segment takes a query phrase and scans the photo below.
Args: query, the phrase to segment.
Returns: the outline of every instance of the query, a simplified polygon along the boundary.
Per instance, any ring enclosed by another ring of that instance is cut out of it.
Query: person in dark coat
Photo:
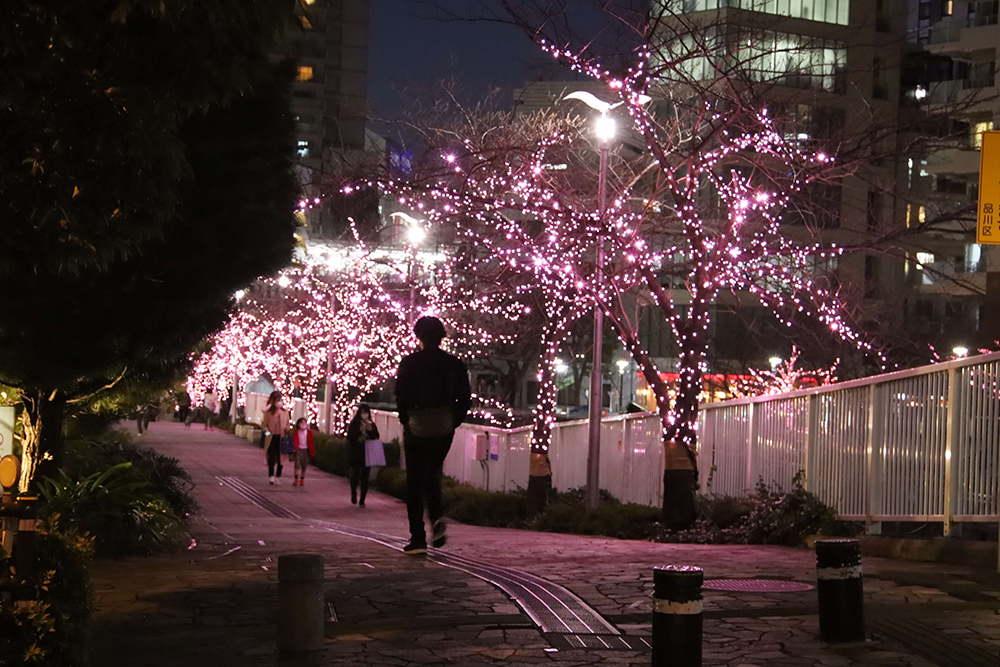
[[[365,443],[369,440],[379,440],[379,430],[372,420],[370,407],[363,403],[358,406],[356,414],[350,423],[347,430],[347,441],[349,465],[349,476],[351,492],[351,504],[359,504],[359,508],[364,508],[369,484],[370,468],[366,463]],[[360,483],[360,502],[357,494]]]
[[[452,443],[455,430],[464,420],[471,406],[471,392],[466,367],[458,358],[440,349],[440,343],[446,335],[444,325],[436,317],[422,317],[414,324],[414,332],[419,341],[419,350],[403,358],[398,369],[395,388],[399,418],[402,424],[407,478],[407,509],[411,540],[403,551],[408,554],[426,553],[427,545],[423,514],[425,501],[432,526],[432,545],[440,548],[447,542],[441,495],[441,479],[443,463]]]

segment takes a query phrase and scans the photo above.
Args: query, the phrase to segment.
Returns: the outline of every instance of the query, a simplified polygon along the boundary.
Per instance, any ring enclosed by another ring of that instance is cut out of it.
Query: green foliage
[[[791,491],[781,491],[770,487],[761,480],[751,496],[744,498],[720,496],[699,496],[698,501],[698,518],[692,527],[683,531],[662,531],[656,539],[663,542],[731,544],[769,544],[791,546],[800,546],[806,537],[816,534],[833,535],[851,534],[850,527],[836,519],[836,512],[803,487],[801,475],[796,475]]]
[[[89,628],[93,599],[87,567],[92,551],[92,540],[75,532],[60,530],[55,522],[47,521],[38,533],[35,548],[35,571],[32,584],[18,595],[29,603],[19,606],[12,601],[0,598],[0,667],[18,667],[32,665],[51,667],[84,667],[87,663]],[[0,567],[5,572],[12,571],[10,562],[0,557]]]
[[[75,479],[60,470],[58,479],[46,478],[39,483],[39,490],[45,502],[43,509],[46,516],[56,518],[72,528],[95,536],[98,555],[114,557],[154,552],[170,548],[180,543],[185,535],[185,525],[162,496],[156,494],[150,483],[129,474],[132,463],[124,462],[112,466],[106,470]]]
[[[585,500],[585,489],[574,489],[564,493],[557,494],[544,510],[532,520],[530,525],[533,529],[554,532],[593,535],[602,535],[624,539],[649,539],[655,534],[656,524],[660,514],[657,508],[631,503],[621,503],[602,490],[600,504],[595,508],[587,508]]]
[[[198,504],[190,492],[193,485],[190,475],[181,467],[176,459],[165,456],[151,449],[137,447],[130,434],[114,427],[85,437],[76,437],[68,441],[66,460],[63,469],[71,478],[78,478],[100,472],[121,463],[130,463],[129,475],[132,479],[148,483],[150,492],[163,498],[177,516],[183,518],[198,512]]]
[[[494,527],[520,527],[524,525],[527,517],[527,497],[524,491],[505,493],[488,491],[465,484],[458,484],[451,481],[443,486],[443,500],[448,516],[459,522]]]

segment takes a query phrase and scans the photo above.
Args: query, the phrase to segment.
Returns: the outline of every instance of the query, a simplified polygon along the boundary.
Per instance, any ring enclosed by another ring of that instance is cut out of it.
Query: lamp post
[[[599,501],[599,475],[601,420],[603,378],[601,372],[603,325],[603,312],[599,304],[595,304],[594,319],[594,340],[589,407],[589,421],[587,475],[587,505],[592,508],[597,506]],[[613,105],[602,101],[587,91],[578,91],[567,95],[564,99],[575,99],[583,102],[601,113],[595,123],[595,135],[598,142],[599,157],[598,208],[599,224],[595,263],[595,289],[599,289],[603,279],[604,249],[604,236],[601,229],[606,211],[606,179],[608,152],[615,133],[615,120],[608,115],[608,111],[619,104]]]

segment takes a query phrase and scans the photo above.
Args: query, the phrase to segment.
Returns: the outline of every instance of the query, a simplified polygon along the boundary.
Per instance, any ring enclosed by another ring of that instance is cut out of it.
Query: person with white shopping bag
[[[360,508],[365,508],[365,501],[369,485],[371,466],[385,466],[385,458],[383,445],[379,438],[378,429],[372,419],[370,407],[363,403],[358,406],[356,414],[348,426],[347,437],[350,489],[351,487],[351,504],[358,504]],[[360,500],[358,495],[360,485]]]

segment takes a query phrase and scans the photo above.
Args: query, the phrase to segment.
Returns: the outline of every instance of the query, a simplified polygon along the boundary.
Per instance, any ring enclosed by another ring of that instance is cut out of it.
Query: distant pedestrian
[[[186,426],[190,426],[190,422],[186,421],[190,411],[191,401],[190,395],[184,390],[182,390],[176,394],[177,416],[178,421],[184,422]]]
[[[269,397],[261,418],[262,438],[261,443],[264,447],[266,461],[268,468],[269,484],[274,485],[279,484],[283,468],[281,460],[281,440],[282,436],[288,428],[290,419],[288,411],[284,409],[281,391],[273,391]]]
[[[209,430],[213,429],[212,424],[219,410],[219,402],[212,388],[209,388],[204,395],[203,402],[203,406],[205,414],[205,424],[204,429]]]
[[[155,417],[157,409],[151,402],[146,402],[140,406],[136,416],[138,434],[141,435],[148,430],[149,424]]]
[[[314,436],[308,425],[308,420],[303,417],[296,420],[293,432],[294,446],[293,461],[295,478],[292,485],[304,486],[306,470],[311,456],[315,456]]]
[[[356,414],[350,423],[347,430],[347,441],[349,468],[349,477],[351,492],[351,504],[359,504],[359,508],[364,508],[369,482],[371,468],[367,465],[366,456],[366,443],[370,440],[376,440],[380,437],[377,427],[372,420],[370,407],[363,403],[358,406]],[[360,503],[357,493],[360,484]]]
[[[440,343],[446,335],[444,325],[436,317],[422,317],[414,324],[414,332],[419,341],[419,350],[403,358],[398,369],[395,388],[399,418],[403,426],[407,479],[406,501],[411,539],[404,549],[407,554],[426,554],[427,546],[423,515],[425,499],[432,528],[432,545],[441,548],[447,541],[441,494],[441,479],[443,463],[452,443],[455,430],[464,420],[471,406],[471,392],[466,368],[460,360],[440,349]]]

